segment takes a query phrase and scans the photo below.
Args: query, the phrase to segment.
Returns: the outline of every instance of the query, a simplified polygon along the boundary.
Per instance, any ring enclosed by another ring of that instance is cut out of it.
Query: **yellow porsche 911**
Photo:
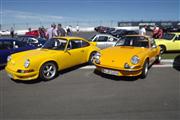
[[[155,39],[156,44],[160,46],[161,48],[161,53],[163,53],[167,51],[180,51],[180,31],[179,33],[177,32],[175,33],[165,33],[161,39]]]
[[[99,51],[99,48],[98,48],[92,44],[91,44],[86,40],[82,38],[78,37],[56,37],[58,38],[53,38],[47,41],[42,48],[14,54],[8,57],[8,62],[6,68],[5,68],[8,74],[8,76],[15,80],[17,79],[20,80],[33,80],[38,78],[46,80],[50,80],[54,78],[59,70],[61,70],[75,66],[79,64],[82,64],[87,62],[92,63],[93,58],[92,60],[94,54]]]
[[[118,41],[114,47],[104,49],[99,52],[96,53],[94,57],[94,61],[93,61],[96,66],[96,70],[97,70],[103,73],[118,76],[141,76],[139,77],[144,78],[147,76],[148,72],[149,66],[155,62],[155,61],[160,62],[161,59],[160,48],[159,46],[156,46],[154,39],[151,38],[147,36],[133,35],[128,35]]]

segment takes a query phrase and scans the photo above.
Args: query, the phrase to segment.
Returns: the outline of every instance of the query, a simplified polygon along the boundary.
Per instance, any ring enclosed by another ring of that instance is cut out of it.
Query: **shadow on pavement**
[[[10,79],[13,81],[17,83],[30,84],[34,84],[39,83],[44,81],[40,79],[30,80],[18,80]]]
[[[116,81],[135,81],[139,79],[138,75],[137,77],[126,77],[120,76],[116,76],[105,74],[97,70],[94,70],[94,72],[95,74],[108,79]]]
[[[179,71],[180,71],[180,55],[179,55],[175,57],[173,64],[173,68]]]

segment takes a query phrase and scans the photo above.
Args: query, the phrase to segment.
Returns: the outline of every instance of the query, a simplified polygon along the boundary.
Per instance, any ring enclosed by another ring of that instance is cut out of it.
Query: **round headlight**
[[[7,58],[8,63],[12,58],[10,54]]]
[[[139,63],[139,59],[140,60],[138,56],[133,56],[131,59],[131,63],[134,64],[135,64]]]
[[[27,59],[24,64],[24,67],[27,68],[28,68],[30,64],[30,60],[28,59]]]

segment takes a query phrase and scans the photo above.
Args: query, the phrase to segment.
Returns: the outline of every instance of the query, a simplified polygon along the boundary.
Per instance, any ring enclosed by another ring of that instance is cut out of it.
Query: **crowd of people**
[[[147,33],[147,27],[145,24],[144,26],[140,26],[139,29],[139,34],[142,35],[148,35],[153,37],[154,38],[159,39],[157,38],[162,38],[163,34],[163,29],[161,29],[161,28],[157,26],[153,26],[153,29],[149,29],[149,33]]]
[[[70,36],[72,36],[72,33],[71,26],[68,26],[66,29],[66,30],[63,28],[61,24],[56,24],[58,25],[54,24],[51,24],[50,28],[46,29],[42,26],[41,28],[40,26],[38,30],[33,30],[33,32],[30,28],[28,33],[27,31],[26,34],[27,35],[32,35],[38,37],[49,39],[54,38],[52,37],[63,36],[67,36],[65,35]]]

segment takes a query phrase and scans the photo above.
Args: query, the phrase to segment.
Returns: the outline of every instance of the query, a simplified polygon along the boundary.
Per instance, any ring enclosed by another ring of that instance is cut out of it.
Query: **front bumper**
[[[37,79],[39,75],[39,72],[35,71],[27,73],[19,73],[16,71],[11,70],[8,66],[5,68],[5,69],[9,77],[15,80],[24,80],[25,81]]]
[[[125,69],[119,68],[115,67],[117,68],[110,66],[106,66],[98,64],[94,64],[96,65],[96,70],[97,70],[103,73],[117,76],[139,76],[142,72],[142,67],[140,66],[138,66],[133,69]]]

